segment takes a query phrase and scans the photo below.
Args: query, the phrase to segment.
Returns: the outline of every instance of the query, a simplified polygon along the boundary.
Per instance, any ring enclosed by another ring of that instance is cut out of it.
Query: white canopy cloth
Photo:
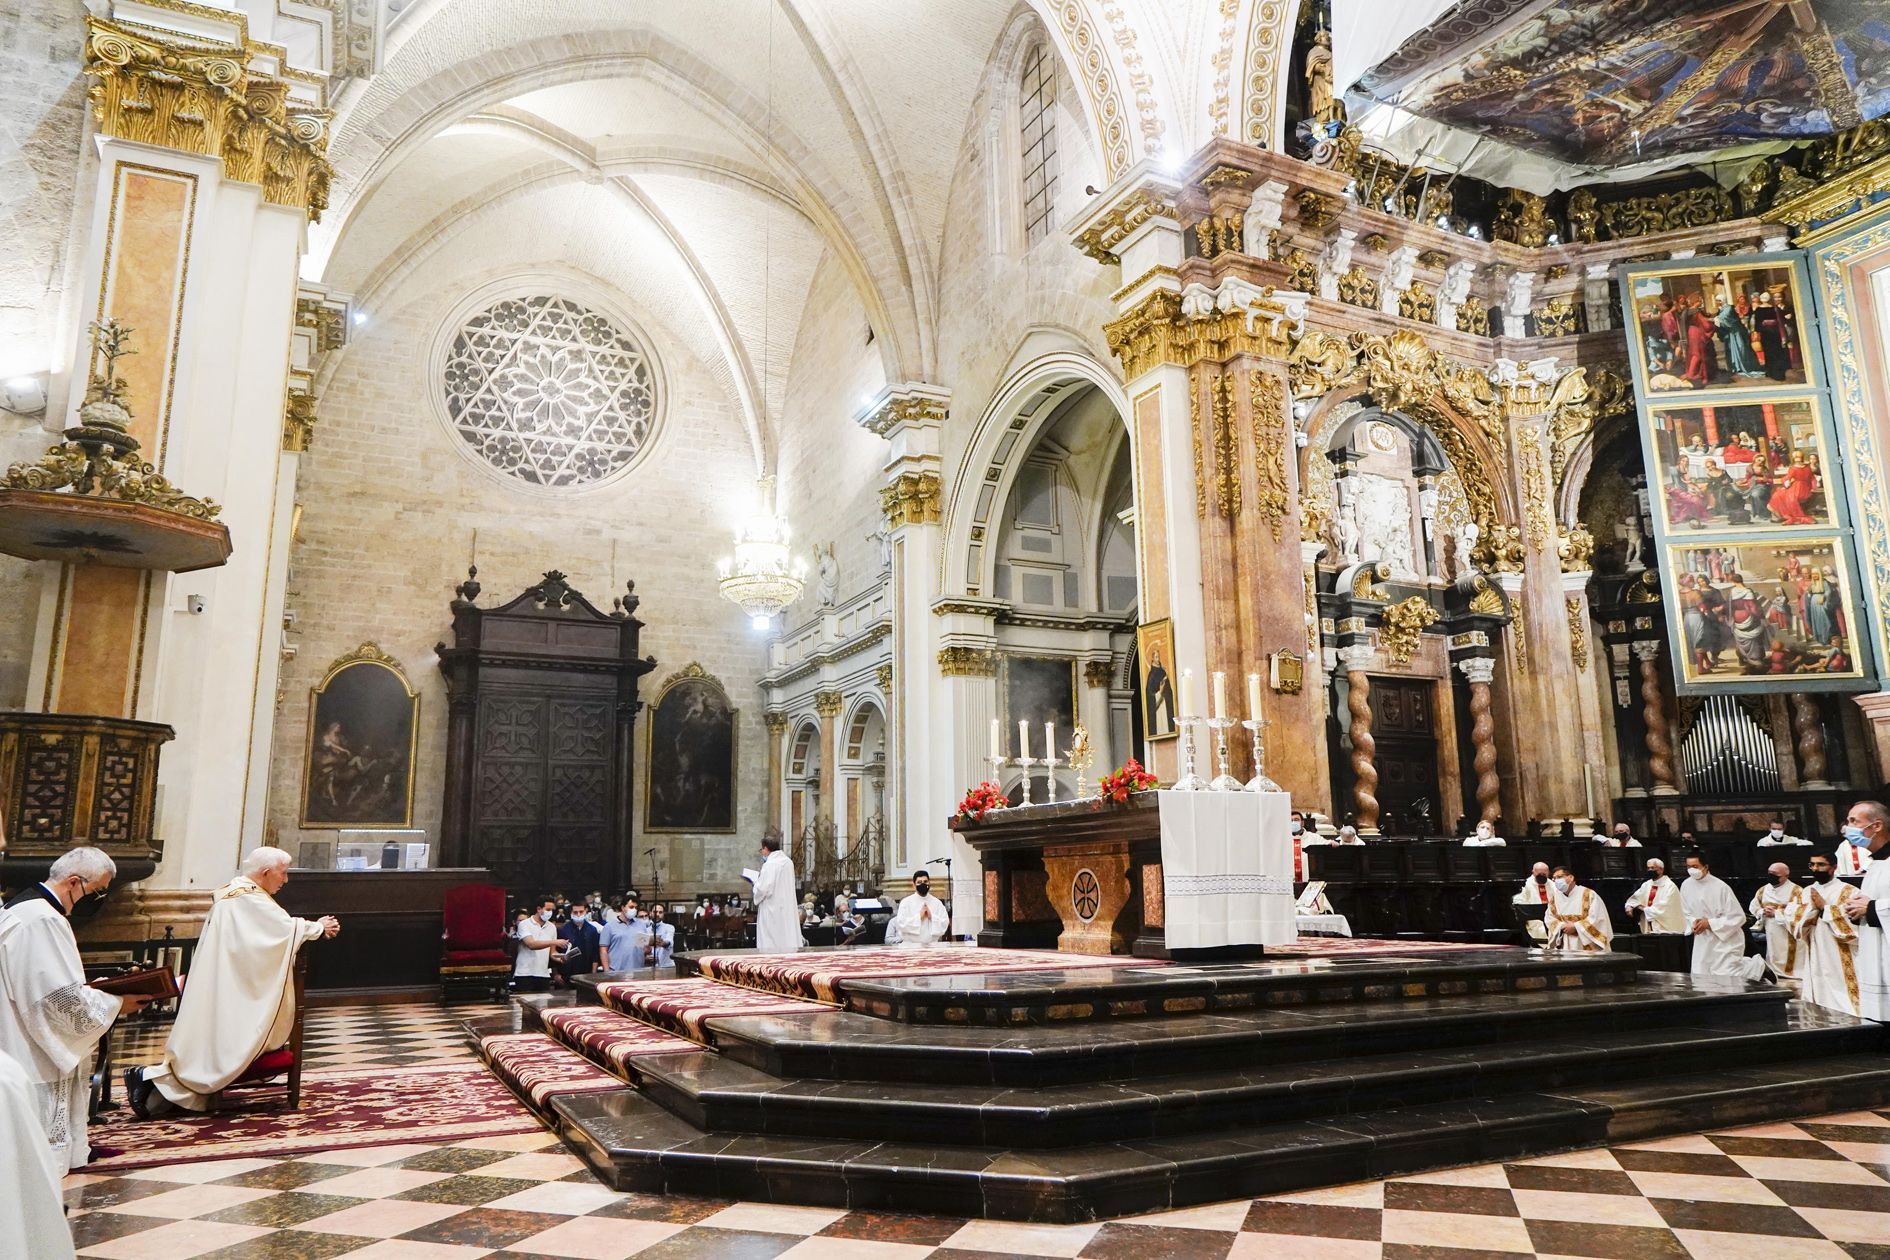
[[[32,899],[0,912],[0,1052],[16,1060],[30,1082],[42,1133],[40,1156],[54,1179],[86,1164],[89,1154],[86,1132],[91,1058],[99,1041],[123,1009],[121,999],[87,986],[74,934],[61,907],[48,899]]]
[[[145,1075],[169,1101],[191,1110],[205,1110],[206,1096],[227,1086],[263,1054],[287,1043],[295,1018],[293,967],[300,947],[322,934],[321,924],[288,915],[269,894],[248,877],[239,875],[217,890],[184,984],[178,1015],[166,1043],[164,1061],[146,1070]]]
[[[75,1248],[62,1204],[59,1178],[65,1170],[51,1171],[44,1156],[47,1143],[37,1112],[35,1083],[20,1062],[0,1051],[0,1152],[10,1173],[0,1177],[0,1254],[37,1260],[71,1260]]]
[[[1166,947],[1172,950],[1242,945],[1280,945],[1293,943],[1298,937],[1292,881],[1293,846],[1290,831],[1290,797],[1283,792],[1160,791],[1159,798]]]

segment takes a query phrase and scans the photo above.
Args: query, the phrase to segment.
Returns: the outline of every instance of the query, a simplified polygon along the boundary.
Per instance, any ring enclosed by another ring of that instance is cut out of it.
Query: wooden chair
[[[284,1047],[265,1052],[230,1084],[206,1096],[206,1114],[219,1114],[227,1095],[239,1091],[246,1095],[256,1091],[285,1089],[289,1109],[299,1109],[304,1056],[303,1051],[307,954],[305,949],[299,951],[293,969],[294,1019],[288,1040]]]
[[[442,900],[442,951],[439,969],[443,1001],[450,1002],[462,996],[483,997],[494,1000],[500,998],[513,969],[513,958],[506,951],[507,926],[504,889],[496,884],[466,884],[446,890]]]

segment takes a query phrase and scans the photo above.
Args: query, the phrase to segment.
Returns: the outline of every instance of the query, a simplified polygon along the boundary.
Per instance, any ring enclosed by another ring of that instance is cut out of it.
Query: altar
[[[1097,798],[993,810],[982,820],[954,819],[950,826],[981,856],[984,914],[977,941],[985,947],[1054,948],[1067,952],[1203,959],[1259,957],[1265,945],[1289,944],[1297,938],[1292,891],[1292,848],[1288,827],[1289,807],[1285,793],[1139,792],[1122,805]]]

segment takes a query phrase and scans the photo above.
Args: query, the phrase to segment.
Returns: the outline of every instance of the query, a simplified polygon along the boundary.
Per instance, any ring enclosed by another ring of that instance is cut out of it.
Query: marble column
[[[1501,815],[1501,779],[1497,772],[1497,755],[1491,706],[1491,685],[1496,661],[1488,657],[1473,657],[1457,661],[1456,666],[1465,678],[1468,688],[1468,705],[1471,717],[1470,741],[1473,751],[1474,790],[1478,820],[1496,823]]]
[[[1356,827],[1361,835],[1378,835],[1379,803],[1376,794],[1379,778],[1375,762],[1375,741],[1372,734],[1372,718],[1370,704],[1371,684],[1366,671],[1374,656],[1374,648],[1361,644],[1339,649],[1339,655],[1347,683],[1348,733],[1351,746],[1351,766],[1353,773],[1353,802]]]
[[[767,757],[768,801],[766,826],[786,832],[786,824],[783,814],[784,741],[788,724],[787,714],[769,711],[764,718],[768,741]]]
[[[839,691],[824,690],[815,695],[815,709],[820,721],[820,762],[823,785],[819,805],[819,816],[822,821],[832,822],[836,819],[835,800],[839,793],[838,756],[839,741],[838,718],[843,702],[843,695]]]
[[[1660,665],[1661,645],[1658,641],[1645,640],[1633,643],[1633,650],[1639,665],[1642,712],[1652,796],[1678,796],[1681,791],[1674,761],[1674,750]]]
[[[1830,787],[1827,775],[1827,744],[1822,714],[1817,698],[1801,693],[1790,695],[1793,730],[1802,788],[1809,790],[1821,790]]]

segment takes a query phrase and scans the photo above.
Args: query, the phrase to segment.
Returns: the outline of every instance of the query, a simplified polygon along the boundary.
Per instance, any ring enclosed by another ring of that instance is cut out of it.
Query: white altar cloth
[[[1290,797],[1285,793],[1160,791],[1159,795],[1166,945],[1171,950],[1243,945],[1285,945],[1298,940],[1292,877],[1293,848],[1290,832]]]

